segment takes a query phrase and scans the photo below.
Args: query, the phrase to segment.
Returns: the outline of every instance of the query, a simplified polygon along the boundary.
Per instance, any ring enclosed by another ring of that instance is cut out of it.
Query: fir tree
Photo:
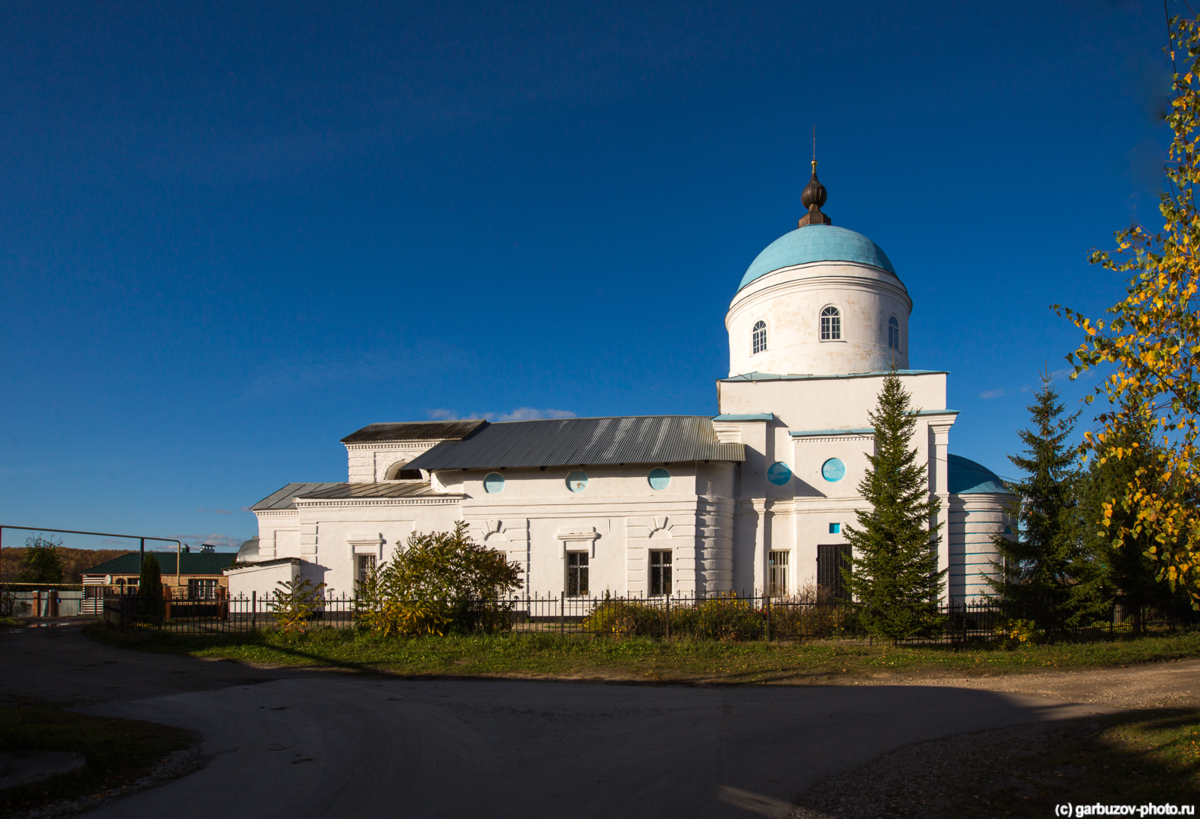
[[[1080,413],[1063,417],[1064,407],[1048,373],[1042,375],[1043,385],[1035,394],[1034,403],[1028,406],[1033,426],[1018,433],[1027,449],[1023,455],[1008,456],[1011,462],[1028,475],[1023,481],[1009,485],[1018,498],[1010,513],[1018,524],[1015,535],[995,537],[995,547],[1001,562],[993,562],[994,575],[986,581],[1000,598],[1009,618],[1033,620],[1042,632],[1081,626],[1103,607],[1099,592],[1099,573],[1095,564],[1087,560],[1083,544],[1079,498],[1081,476],[1076,457],[1077,449],[1068,443]]]
[[[875,431],[875,454],[868,457],[870,465],[858,489],[872,510],[857,512],[858,527],[847,527],[846,537],[853,549],[850,568],[842,571],[847,589],[859,604],[863,624],[870,634],[895,640],[931,632],[938,627],[937,602],[946,572],[937,570],[937,524],[933,524],[941,502],[930,494],[925,465],[917,461],[917,453],[910,443],[916,426],[916,413],[910,409],[910,399],[894,369],[884,380],[876,408],[869,416]]]
[[[163,586],[161,578],[161,569],[157,556],[153,554],[147,554],[142,562],[139,579],[138,597],[145,601],[141,604],[144,611],[157,621],[163,611]]]

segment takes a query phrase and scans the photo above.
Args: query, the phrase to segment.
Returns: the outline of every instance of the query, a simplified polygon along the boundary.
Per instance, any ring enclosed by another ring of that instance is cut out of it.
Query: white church
[[[958,413],[947,407],[947,371],[909,369],[911,297],[883,250],[866,237],[833,224],[821,210],[827,196],[815,164],[801,201],[807,211],[797,227],[759,253],[742,277],[728,311],[729,375],[718,381],[716,416],[638,416],[501,422],[474,420],[372,424],[341,439],[348,456],[348,480],[340,483],[290,483],[252,506],[260,532],[243,546],[237,566],[227,571],[231,594],[269,594],[280,580],[307,577],[337,593],[352,593],[357,578],[402,547],[413,532],[445,531],[466,520],[472,536],[521,565],[526,592],[542,595],[660,596],[727,592],[790,595],[809,585],[842,592],[840,568],[849,549],[844,530],[866,506],[857,490],[874,444],[868,416],[893,361],[919,415],[913,444],[927,467],[930,494],[940,499],[939,567],[949,569],[946,594],[953,603],[980,597],[995,553],[991,538],[1009,529],[1004,505],[1012,499],[999,478],[983,466],[950,453],[950,434]]]

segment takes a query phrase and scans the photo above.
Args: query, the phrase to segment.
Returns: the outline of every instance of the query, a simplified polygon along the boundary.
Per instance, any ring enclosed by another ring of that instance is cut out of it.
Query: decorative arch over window
[[[898,319],[894,316],[890,316],[888,323],[888,347],[893,350],[900,351],[900,329]]]
[[[822,309],[820,317],[821,321],[821,341],[841,340],[841,315],[839,309],[834,306],[827,306]]]
[[[753,346],[753,355],[767,350],[767,327],[765,321],[759,320],[754,324],[752,336]]]
[[[419,469],[404,469],[408,461],[404,461],[393,465],[387,469],[385,480],[421,480],[422,476]]]

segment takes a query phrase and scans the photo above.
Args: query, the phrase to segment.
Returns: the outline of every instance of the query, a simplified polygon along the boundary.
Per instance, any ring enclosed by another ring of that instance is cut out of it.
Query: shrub
[[[466,533],[466,523],[460,521],[453,532],[413,534],[404,549],[372,571],[358,586],[357,621],[374,635],[410,635],[506,631],[511,625],[511,605],[501,598],[521,587],[520,567],[502,554],[470,540]]]
[[[810,585],[803,587],[795,596],[773,599],[771,607],[771,628],[773,636],[799,638],[821,638],[838,636],[854,630],[854,612],[852,607],[837,600],[830,590]]]
[[[996,627],[995,633],[1004,640],[1009,648],[1014,648],[1039,642],[1042,635],[1034,621],[1027,619],[1009,619]]]
[[[288,581],[281,581],[277,583],[278,588],[273,591],[273,616],[277,625],[283,633],[290,633],[304,634],[307,630],[310,620],[323,603],[322,592],[327,584],[321,583],[314,587],[309,579],[295,579]]]
[[[583,622],[584,631],[595,634],[619,636],[643,636],[663,633],[666,625],[666,614],[663,606],[641,601],[632,601],[612,598],[606,593],[605,598],[596,604]]]

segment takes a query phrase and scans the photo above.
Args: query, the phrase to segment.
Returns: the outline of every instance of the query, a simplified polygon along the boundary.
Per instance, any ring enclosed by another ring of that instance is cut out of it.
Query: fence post
[[[765,640],[770,643],[771,637],[771,598],[769,594],[765,597],[765,609],[766,613],[765,628]]]
[[[671,602],[671,593],[669,590],[666,595],[665,604],[666,622],[665,633],[666,639],[670,640],[671,634],[670,630]]]
[[[565,635],[565,594],[561,594],[559,599],[560,605],[560,636]]]
[[[251,617],[251,631],[255,631],[257,627],[257,617],[256,594],[256,590],[252,590],[251,599],[252,608]]]

